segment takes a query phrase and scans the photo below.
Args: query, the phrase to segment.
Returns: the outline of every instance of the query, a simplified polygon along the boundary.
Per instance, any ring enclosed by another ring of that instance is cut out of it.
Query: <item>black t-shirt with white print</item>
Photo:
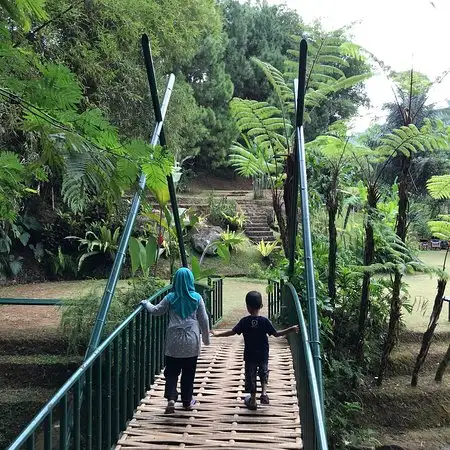
[[[244,351],[244,361],[256,363],[260,363],[268,361],[269,353],[268,335],[275,335],[276,331],[270,320],[262,316],[254,316],[250,315],[240,320],[238,324],[232,330],[237,334],[243,334],[245,346]]]

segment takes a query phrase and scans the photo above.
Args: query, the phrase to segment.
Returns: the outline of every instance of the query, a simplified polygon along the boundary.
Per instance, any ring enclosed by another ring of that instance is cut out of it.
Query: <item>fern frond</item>
[[[277,108],[265,102],[261,102],[250,100],[245,100],[237,98],[233,98],[230,103],[231,114],[235,120],[237,127],[241,133],[246,134],[260,147],[265,151],[270,151],[274,153],[282,152],[288,147],[287,136],[292,128],[290,124],[285,123],[281,111]]]
[[[340,45],[340,50],[342,55],[346,56],[359,61],[363,61],[366,59],[363,53],[362,52],[362,47],[352,42],[345,42]]]
[[[430,151],[434,151],[439,149],[446,145],[446,141],[439,130],[436,130],[427,122],[420,130],[413,124],[395,129],[390,133],[381,138],[382,145],[378,148],[379,152],[386,155],[393,155],[401,153],[409,157],[412,153]]]
[[[30,102],[48,111],[69,110],[74,110],[82,98],[82,88],[74,73],[70,71],[68,67],[60,64],[38,64],[37,67],[40,71],[42,76],[38,81],[36,86],[30,96]]]
[[[26,32],[30,30],[31,26],[31,19],[34,18],[38,20],[47,20],[48,16],[45,10],[44,11],[45,0],[0,0],[0,7],[6,11],[10,18],[20,24]]]
[[[259,59],[255,57],[250,58],[264,73],[268,81],[269,81],[277,95],[278,96],[280,105],[288,102],[292,102],[294,98],[294,94],[291,88],[287,85],[282,73],[277,69],[270,64]]]
[[[436,199],[446,199],[450,198],[450,175],[443,175],[439,176],[434,176],[429,179],[427,183],[427,187],[430,195]]]
[[[270,174],[275,174],[276,172],[277,166],[270,161],[271,155],[256,146],[251,147],[247,140],[247,147],[237,142],[233,143],[230,149],[231,152],[230,157],[230,164],[235,167],[239,174],[245,177],[251,177],[269,173]]]
[[[430,230],[433,236],[446,241],[450,240],[450,218],[447,214],[446,216],[439,216],[441,220],[430,221],[427,223]]]

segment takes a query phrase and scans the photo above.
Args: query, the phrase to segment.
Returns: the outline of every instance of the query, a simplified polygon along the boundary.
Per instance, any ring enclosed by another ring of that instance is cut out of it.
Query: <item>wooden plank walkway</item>
[[[301,449],[300,424],[291,354],[285,338],[270,338],[270,358],[269,365],[270,373],[268,391],[271,405],[258,405],[258,411],[250,411],[243,405],[244,367],[242,359],[243,349],[243,339],[239,336],[225,338],[211,338],[211,345],[203,348],[198,361],[194,392],[197,402],[196,409],[192,411],[183,411],[179,402],[175,414],[165,415],[164,382],[163,375],[159,376],[136,412],[128,427],[117,444],[116,450],[158,449],[175,449],[182,448],[212,450],[225,447],[244,450],[253,449]]]

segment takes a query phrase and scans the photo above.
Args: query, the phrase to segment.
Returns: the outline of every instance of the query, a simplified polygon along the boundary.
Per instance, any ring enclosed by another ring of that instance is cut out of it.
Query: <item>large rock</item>
[[[211,243],[219,240],[220,236],[223,231],[220,227],[216,226],[203,226],[203,227],[195,229],[191,237],[191,242],[195,250],[200,253],[203,253],[206,247]],[[216,251],[216,246],[213,245],[208,248],[206,252],[207,255],[214,255]]]

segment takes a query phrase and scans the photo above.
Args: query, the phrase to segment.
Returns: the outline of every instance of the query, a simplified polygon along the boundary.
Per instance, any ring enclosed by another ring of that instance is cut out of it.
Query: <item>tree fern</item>
[[[310,118],[308,112],[312,109],[318,107],[327,99],[330,94],[346,89],[350,88],[366,80],[372,74],[368,73],[350,77],[346,77],[343,69],[349,66],[347,58],[351,57],[359,60],[364,59],[358,46],[350,42],[343,42],[342,38],[331,34],[327,34],[319,33],[316,40],[312,36],[308,36],[308,56],[305,101],[305,120],[309,122]],[[286,68],[285,75],[290,80],[298,77],[298,61],[299,51],[296,49],[287,51],[293,58],[293,60],[287,60],[285,64]],[[294,41],[299,45],[300,37],[294,37]]]

